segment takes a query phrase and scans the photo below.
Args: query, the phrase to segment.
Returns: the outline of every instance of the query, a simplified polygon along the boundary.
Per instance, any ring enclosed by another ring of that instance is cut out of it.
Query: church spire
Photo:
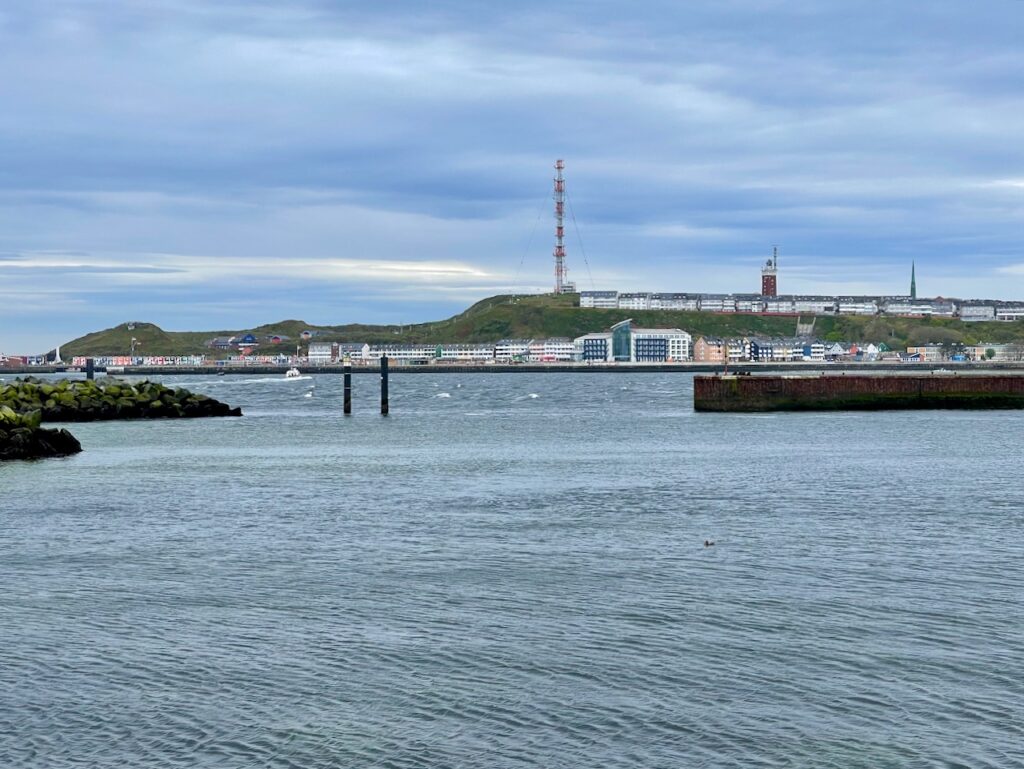
[[[910,287],[910,299],[917,299],[916,292],[916,265],[912,260],[912,271]]]

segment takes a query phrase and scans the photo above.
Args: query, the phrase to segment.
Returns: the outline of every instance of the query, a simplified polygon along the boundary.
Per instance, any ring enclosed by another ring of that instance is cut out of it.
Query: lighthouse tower
[[[761,296],[773,297],[777,296],[777,247],[773,247],[773,255],[762,268],[761,287]]]

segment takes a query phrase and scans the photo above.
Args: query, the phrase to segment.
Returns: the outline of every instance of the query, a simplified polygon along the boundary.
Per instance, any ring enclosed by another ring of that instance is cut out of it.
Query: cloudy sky
[[[1024,299],[1024,6],[1019,0],[900,2],[869,0],[669,0],[484,3],[459,0],[34,0],[0,4],[0,352],[33,352],[126,320],[149,320],[169,329],[235,329],[290,317],[317,323],[422,321],[446,316],[489,294],[542,291],[552,284],[550,184],[554,159],[566,160],[567,186],[580,237],[570,221],[567,249],[571,275],[582,288],[700,291],[756,291],[760,261],[779,243],[781,292],[903,293],[916,259],[920,294]]]

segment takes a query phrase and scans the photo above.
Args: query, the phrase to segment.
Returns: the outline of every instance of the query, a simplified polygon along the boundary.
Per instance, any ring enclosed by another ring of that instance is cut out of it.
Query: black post
[[[352,407],[351,363],[346,360],[343,370],[344,393],[343,412],[346,415],[351,415]]]
[[[380,360],[381,399],[381,414],[386,417],[389,412],[388,372],[388,358],[385,354]]]
[[[95,375],[94,362],[94,358],[86,358],[86,380],[93,380]]]

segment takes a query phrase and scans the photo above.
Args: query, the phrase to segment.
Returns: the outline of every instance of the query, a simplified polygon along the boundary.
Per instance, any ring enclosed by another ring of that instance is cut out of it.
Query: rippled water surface
[[[340,376],[285,382],[270,377],[166,378],[244,407],[243,419],[73,425],[86,451],[73,459],[0,465],[0,767],[1024,767],[1024,498],[1020,475],[1024,412],[902,412],[745,416],[692,413],[692,378],[685,374],[392,375],[392,416],[376,415],[376,376],[356,376],[356,416],[342,418]]]

